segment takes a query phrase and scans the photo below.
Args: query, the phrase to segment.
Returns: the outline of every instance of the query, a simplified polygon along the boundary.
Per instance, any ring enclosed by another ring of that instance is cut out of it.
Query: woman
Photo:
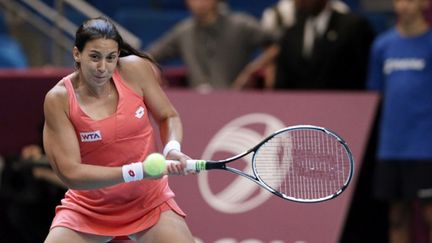
[[[156,178],[148,177],[143,171],[142,162],[148,154],[156,152],[155,135],[149,120],[150,113],[158,124],[162,141],[165,145],[164,154],[168,159],[178,160],[182,163],[170,165],[167,169],[167,174],[183,174],[183,168],[188,157],[179,150],[182,137],[182,125],[178,114],[160,87],[158,69],[149,57],[140,53],[123,41],[114,25],[107,19],[101,17],[85,21],[77,30],[73,55],[78,69],[60,81],[47,93],[44,105],[45,118],[44,135],[44,147],[54,170],[69,189],[61,203],[56,209],[56,214],[49,233],[45,242],[106,242],[117,236],[126,236],[139,242],[193,242],[193,238],[184,220],[185,215],[173,199],[174,195],[168,184],[167,177]]]

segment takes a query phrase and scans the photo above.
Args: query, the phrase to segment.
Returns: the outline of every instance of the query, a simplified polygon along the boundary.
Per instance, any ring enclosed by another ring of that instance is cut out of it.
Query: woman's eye
[[[109,56],[108,55],[107,60],[111,62],[116,60],[117,56]]]

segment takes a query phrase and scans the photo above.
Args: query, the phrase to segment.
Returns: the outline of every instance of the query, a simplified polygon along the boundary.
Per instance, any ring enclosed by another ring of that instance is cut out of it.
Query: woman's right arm
[[[109,186],[124,182],[123,180],[121,167],[109,167],[90,165],[81,163],[81,158],[78,140],[73,126],[68,117],[68,105],[66,89],[62,84],[58,84],[46,94],[44,105],[45,122],[43,134],[44,148],[53,169],[66,186],[72,189],[95,189]]]

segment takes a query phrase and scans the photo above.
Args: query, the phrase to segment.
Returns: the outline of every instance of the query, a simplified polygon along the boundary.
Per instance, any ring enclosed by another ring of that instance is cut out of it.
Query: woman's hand
[[[186,166],[187,160],[190,160],[191,158],[183,153],[177,150],[172,150],[167,154],[166,158],[167,160],[176,161],[176,162],[167,164],[167,169],[166,174],[171,175],[187,175],[188,173],[186,170]]]

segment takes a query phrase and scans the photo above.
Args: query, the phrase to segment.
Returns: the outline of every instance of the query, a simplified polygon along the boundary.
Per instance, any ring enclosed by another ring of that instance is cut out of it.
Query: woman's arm
[[[121,72],[122,76],[129,82],[131,86],[139,90],[143,97],[149,110],[153,116],[159,127],[162,144],[166,145],[171,141],[176,141],[180,144],[183,138],[182,122],[178,113],[167,97],[160,85],[160,81],[161,76],[160,72],[154,64],[148,60],[133,56],[130,56],[122,59],[121,66],[123,70]],[[183,169],[187,159],[191,158],[181,152],[180,149],[174,149],[165,154],[168,159],[181,161],[182,163],[171,168],[167,172],[175,174],[183,174]]]
[[[107,167],[91,165],[81,163],[81,158],[79,145],[74,128],[67,115],[68,111],[68,106],[66,88],[60,83],[46,94],[44,105],[45,122],[43,134],[44,146],[46,153],[55,172],[68,188],[75,189],[95,189],[114,185],[123,182],[122,171],[121,167]]]

